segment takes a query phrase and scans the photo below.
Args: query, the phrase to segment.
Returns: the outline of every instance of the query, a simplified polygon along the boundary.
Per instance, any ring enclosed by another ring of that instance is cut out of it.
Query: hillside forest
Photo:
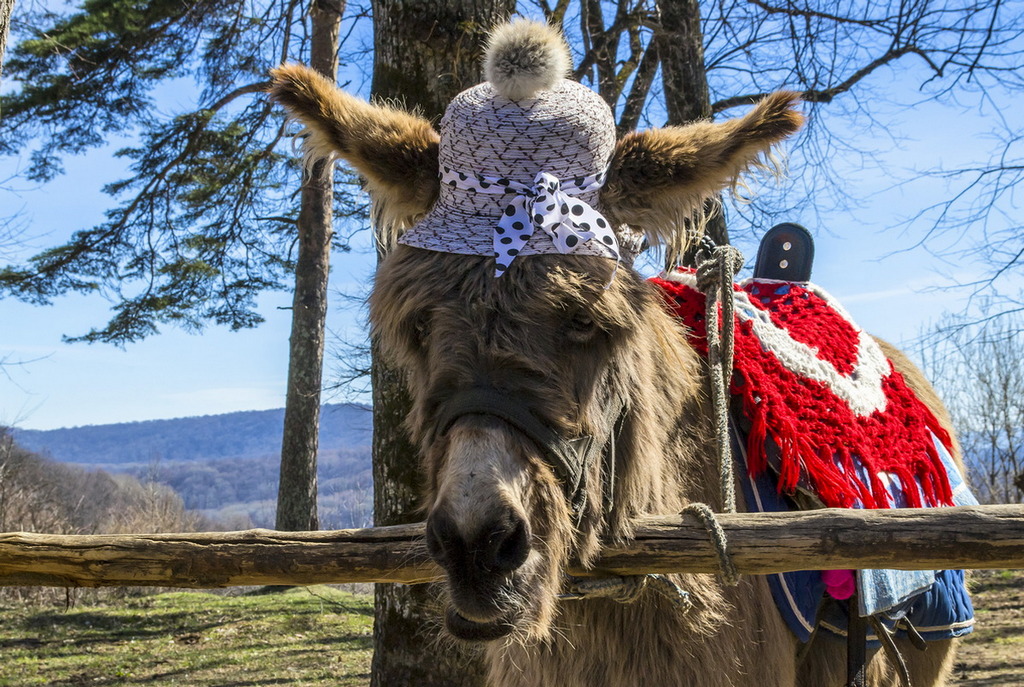
[[[5,431],[0,459],[0,531],[25,530],[61,533],[106,533],[188,531],[201,525],[203,529],[244,529],[252,527],[274,527],[283,410],[278,409],[189,418],[70,428],[46,431]],[[364,527],[372,525],[372,488],[370,458],[371,416],[369,409],[360,405],[328,404],[322,410],[318,480],[320,487],[319,507],[324,528]],[[132,518],[143,518],[145,509],[155,514],[153,522],[128,524]],[[30,513],[29,503],[46,504],[45,508]]]

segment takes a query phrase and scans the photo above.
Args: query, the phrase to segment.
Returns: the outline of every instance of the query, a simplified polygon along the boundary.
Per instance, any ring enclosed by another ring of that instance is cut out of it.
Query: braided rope
[[[743,267],[743,254],[733,246],[724,245],[702,250],[698,263],[696,276],[697,287],[706,297],[706,323],[715,433],[723,512],[736,512],[736,502],[729,437],[728,411],[729,386],[732,378],[735,327],[733,277]],[[719,302],[722,311],[719,317]]]
[[[736,586],[741,576],[728,553],[726,534],[709,506],[703,503],[691,503],[682,509],[680,515],[691,514],[695,516],[702,522],[717,553],[722,576],[725,583],[730,586]]]
[[[677,584],[667,577],[660,574],[646,574],[647,585],[678,608],[682,612],[687,612],[692,608],[693,602],[688,592],[684,590]]]
[[[606,598],[622,603],[632,603],[640,596],[646,585],[646,576],[623,576],[613,575],[608,577],[592,578],[586,578],[567,576],[566,591],[560,595],[560,599],[573,600],[592,598]]]
[[[728,245],[716,246],[709,244],[702,250],[697,269],[697,288],[706,295],[707,329],[717,452],[724,512],[736,512],[736,503],[728,425],[728,397],[733,365],[735,325],[733,279],[745,262],[740,250]],[[622,603],[631,603],[637,600],[644,590],[649,588],[670,601],[685,613],[693,606],[691,596],[671,579],[658,573],[635,576],[612,576],[601,578],[583,578],[569,577],[566,592],[560,595],[561,600],[574,600],[593,598],[607,598]],[[740,576],[728,553],[726,535],[710,507],[702,503],[691,503],[680,512],[693,514],[701,520],[718,555],[723,580],[730,586],[738,585]],[[719,303],[721,303],[723,324],[719,322]]]
[[[598,578],[581,578],[569,576],[565,592],[558,596],[563,600],[577,600],[597,598],[604,598],[625,604],[633,603],[647,590],[655,592],[670,602],[679,610],[684,613],[692,608],[692,600],[690,594],[669,578],[660,574],[647,574],[645,575],[613,576]]]

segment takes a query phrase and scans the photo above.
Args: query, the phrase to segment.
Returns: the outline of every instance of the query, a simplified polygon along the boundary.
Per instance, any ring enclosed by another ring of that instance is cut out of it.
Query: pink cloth
[[[852,596],[856,587],[856,579],[854,570],[827,570],[822,572],[822,579],[825,585],[828,594],[837,600],[846,600]]]

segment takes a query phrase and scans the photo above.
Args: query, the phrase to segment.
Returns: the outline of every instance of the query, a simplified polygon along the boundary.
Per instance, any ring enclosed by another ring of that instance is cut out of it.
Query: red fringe
[[[796,376],[761,346],[747,321],[736,327],[733,394],[741,399],[742,407],[752,426],[748,438],[748,471],[755,476],[767,469],[766,442],[771,439],[780,450],[779,490],[791,494],[804,476],[826,506],[838,507],[892,508],[892,498],[879,475],[884,472],[898,479],[909,507],[952,505],[952,493],[944,467],[932,439],[932,434],[951,452],[952,439],[927,407],[916,397],[892,365],[882,383],[888,403],[886,409],[859,417],[824,384]],[[770,313],[775,324],[785,327],[794,339],[818,348],[820,358],[834,365],[841,373],[850,374],[856,353],[858,330],[813,293],[793,283],[786,294],[764,293],[750,300]],[[653,279],[678,317],[688,326],[690,340],[702,354],[707,351],[703,295],[685,284]],[[855,460],[864,467],[869,479],[866,485],[855,468]]]

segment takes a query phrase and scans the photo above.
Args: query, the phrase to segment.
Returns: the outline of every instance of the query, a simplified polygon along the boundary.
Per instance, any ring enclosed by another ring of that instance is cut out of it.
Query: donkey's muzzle
[[[483,574],[503,575],[519,568],[526,560],[530,552],[530,529],[527,521],[509,507],[467,537],[462,534],[452,518],[442,510],[437,509],[428,517],[426,525],[426,541],[428,552],[436,562],[450,572],[454,569],[465,571],[476,570]]]
[[[477,622],[471,621],[466,618],[454,608],[450,608],[445,617],[445,623],[448,630],[454,637],[466,641],[474,641],[479,642],[496,640],[506,636],[514,631],[516,627],[517,614],[511,613],[490,622]]]
[[[429,554],[447,573],[450,600],[453,607],[446,618],[446,624],[454,636],[471,640],[484,640],[507,634],[521,612],[519,597],[516,593],[516,572],[526,561],[531,551],[529,524],[509,507],[467,536],[462,533],[452,518],[442,509],[435,509],[427,519],[426,541]]]

